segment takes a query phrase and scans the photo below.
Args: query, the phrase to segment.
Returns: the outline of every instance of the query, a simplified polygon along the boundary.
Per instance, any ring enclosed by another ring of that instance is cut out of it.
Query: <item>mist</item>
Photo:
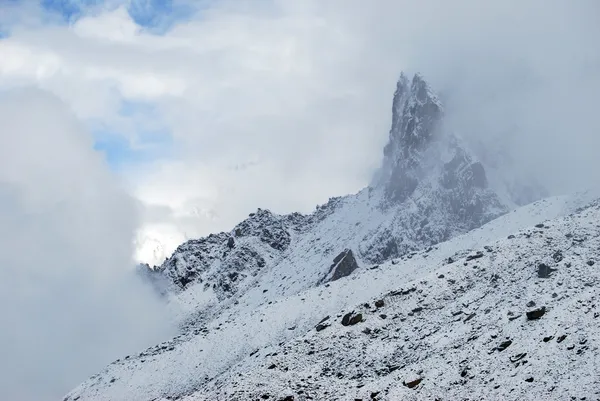
[[[447,127],[467,141],[483,161],[500,167],[503,173],[540,184],[550,194],[567,193],[594,184],[600,161],[595,155],[600,125],[593,107],[600,89],[599,6],[597,1],[494,0],[488,1],[337,0],[272,1],[226,0],[200,5],[194,1],[177,1],[199,10],[161,35],[153,35],[136,25],[125,9],[126,0],[98,7],[69,26],[36,24],[12,8],[11,36],[0,42],[0,85],[8,88],[30,83],[53,92],[72,108],[77,117],[91,125],[98,121],[136,146],[170,147],[145,164],[130,163],[121,173],[128,181],[128,192],[146,204],[141,227],[160,243],[170,242],[170,249],[180,240],[230,228],[258,206],[280,212],[309,211],[332,196],[355,192],[367,185],[380,163],[390,124],[392,95],[400,72],[421,72],[444,101]],[[169,145],[144,143],[143,135],[148,130],[166,131]],[[144,106],[125,116],[121,113],[123,102]]]
[[[134,203],[111,174],[101,155],[92,150],[92,139],[61,100],[35,88],[0,93],[0,275],[0,316],[2,328],[0,336],[0,400],[41,401],[61,399],[68,391],[112,361],[129,353],[139,351],[171,334],[170,320],[162,303],[133,273],[131,238],[138,224]]]

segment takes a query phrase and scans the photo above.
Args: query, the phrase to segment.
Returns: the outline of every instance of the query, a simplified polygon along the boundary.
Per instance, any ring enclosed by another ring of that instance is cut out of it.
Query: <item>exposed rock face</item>
[[[259,208],[230,232],[189,241],[182,245],[157,270],[173,283],[172,288],[178,292],[198,283],[216,292],[218,300],[230,297],[261,274],[279,263],[300,264],[301,260],[289,259],[288,255],[300,247],[308,246],[317,264],[323,266],[322,260],[331,254],[332,249],[354,249],[339,255],[327,271],[323,271],[305,286],[336,280],[353,272],[361,261],[377,264],[424,247],[430,246],[477,227],[509,210],[489,187],[484,165],[476,160],[452,133],[443,129],[443,105],[423,77],[416,74],[411,81],[402,73],[397,85],[392,108],[392,122],[381,168],[371,186],[355,195],[332,198],[309,215],[293,214],[281,216]],[[336,225],[337,234],[331,236],[332,225]]]
[[[480,226],[509,210],[489,186],[484,166],[471,155],[467,149],[453,133],[445,131],[442,125],[443,109],[441,102],[421,76],[416,74],[411,82],[402,74],[398,82],[392,109],[393,119],[388,142],[385,148],[383,165],[373,184],[373,190],[381,189],[384,193],[382,207],[395,210],[392,223],[388,228],[384,228],[368,240],[362,253],[366,260],[376,263],[404,254],[411,250],[441,242],[457,234]]]
[[[349,275],[355,270],[359,267],[353,254],[351,249],[347,249],[342,252],[334,259],[332,264],[328,273],[322,281],[325,282],[335,281],[341,278]]]

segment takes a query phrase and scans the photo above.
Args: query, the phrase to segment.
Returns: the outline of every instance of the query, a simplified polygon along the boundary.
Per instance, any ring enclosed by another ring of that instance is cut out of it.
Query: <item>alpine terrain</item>
[[[525,182],[510,186],[486,173],[486,160],[479,160],[462,140],[444,125],[444,106],[422,76],[400,77],[393,97],[392,124],[381,167],[370,185],[356,194],[333,198],[310,214],[278,215],[260,208],[230,231],[184,242],[161,266],[140,265],[139,272],[167,301],[186,311],[179,336],[116,361],[66,395],[65,401],[264,400],[286,401],[321,400],[600,400],[599,318],[600,314],[600,203],[589,194],[548,198],[523,206],[523,199],[540,198],[540,192]]]

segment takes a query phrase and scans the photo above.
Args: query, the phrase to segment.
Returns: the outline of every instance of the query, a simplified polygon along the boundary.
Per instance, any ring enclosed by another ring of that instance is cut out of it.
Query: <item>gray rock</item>
[[[335,281],[341,278],[349,275],[359,267],[353,254],[351,249],[347,249],[342,252],[333,260],[333,264],[330,266],[329,271],[322,281],[322,283]]]

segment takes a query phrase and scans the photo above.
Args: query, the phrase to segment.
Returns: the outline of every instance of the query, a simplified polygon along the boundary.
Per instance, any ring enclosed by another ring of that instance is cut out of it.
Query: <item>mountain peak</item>
[[[384,158],[382,170],[387,193],[389,198],[401,201],[405,200],[414,190],[418,183],[426,156],[426,152],[430,149],[438,134],[437,127],[443,116],[443,108],[440,101],[422,75],[414,74],[411,84],[403,72],[399,78],[393,100],[392,115],[392,124],[389,134],[389,140],[384,149]]]

